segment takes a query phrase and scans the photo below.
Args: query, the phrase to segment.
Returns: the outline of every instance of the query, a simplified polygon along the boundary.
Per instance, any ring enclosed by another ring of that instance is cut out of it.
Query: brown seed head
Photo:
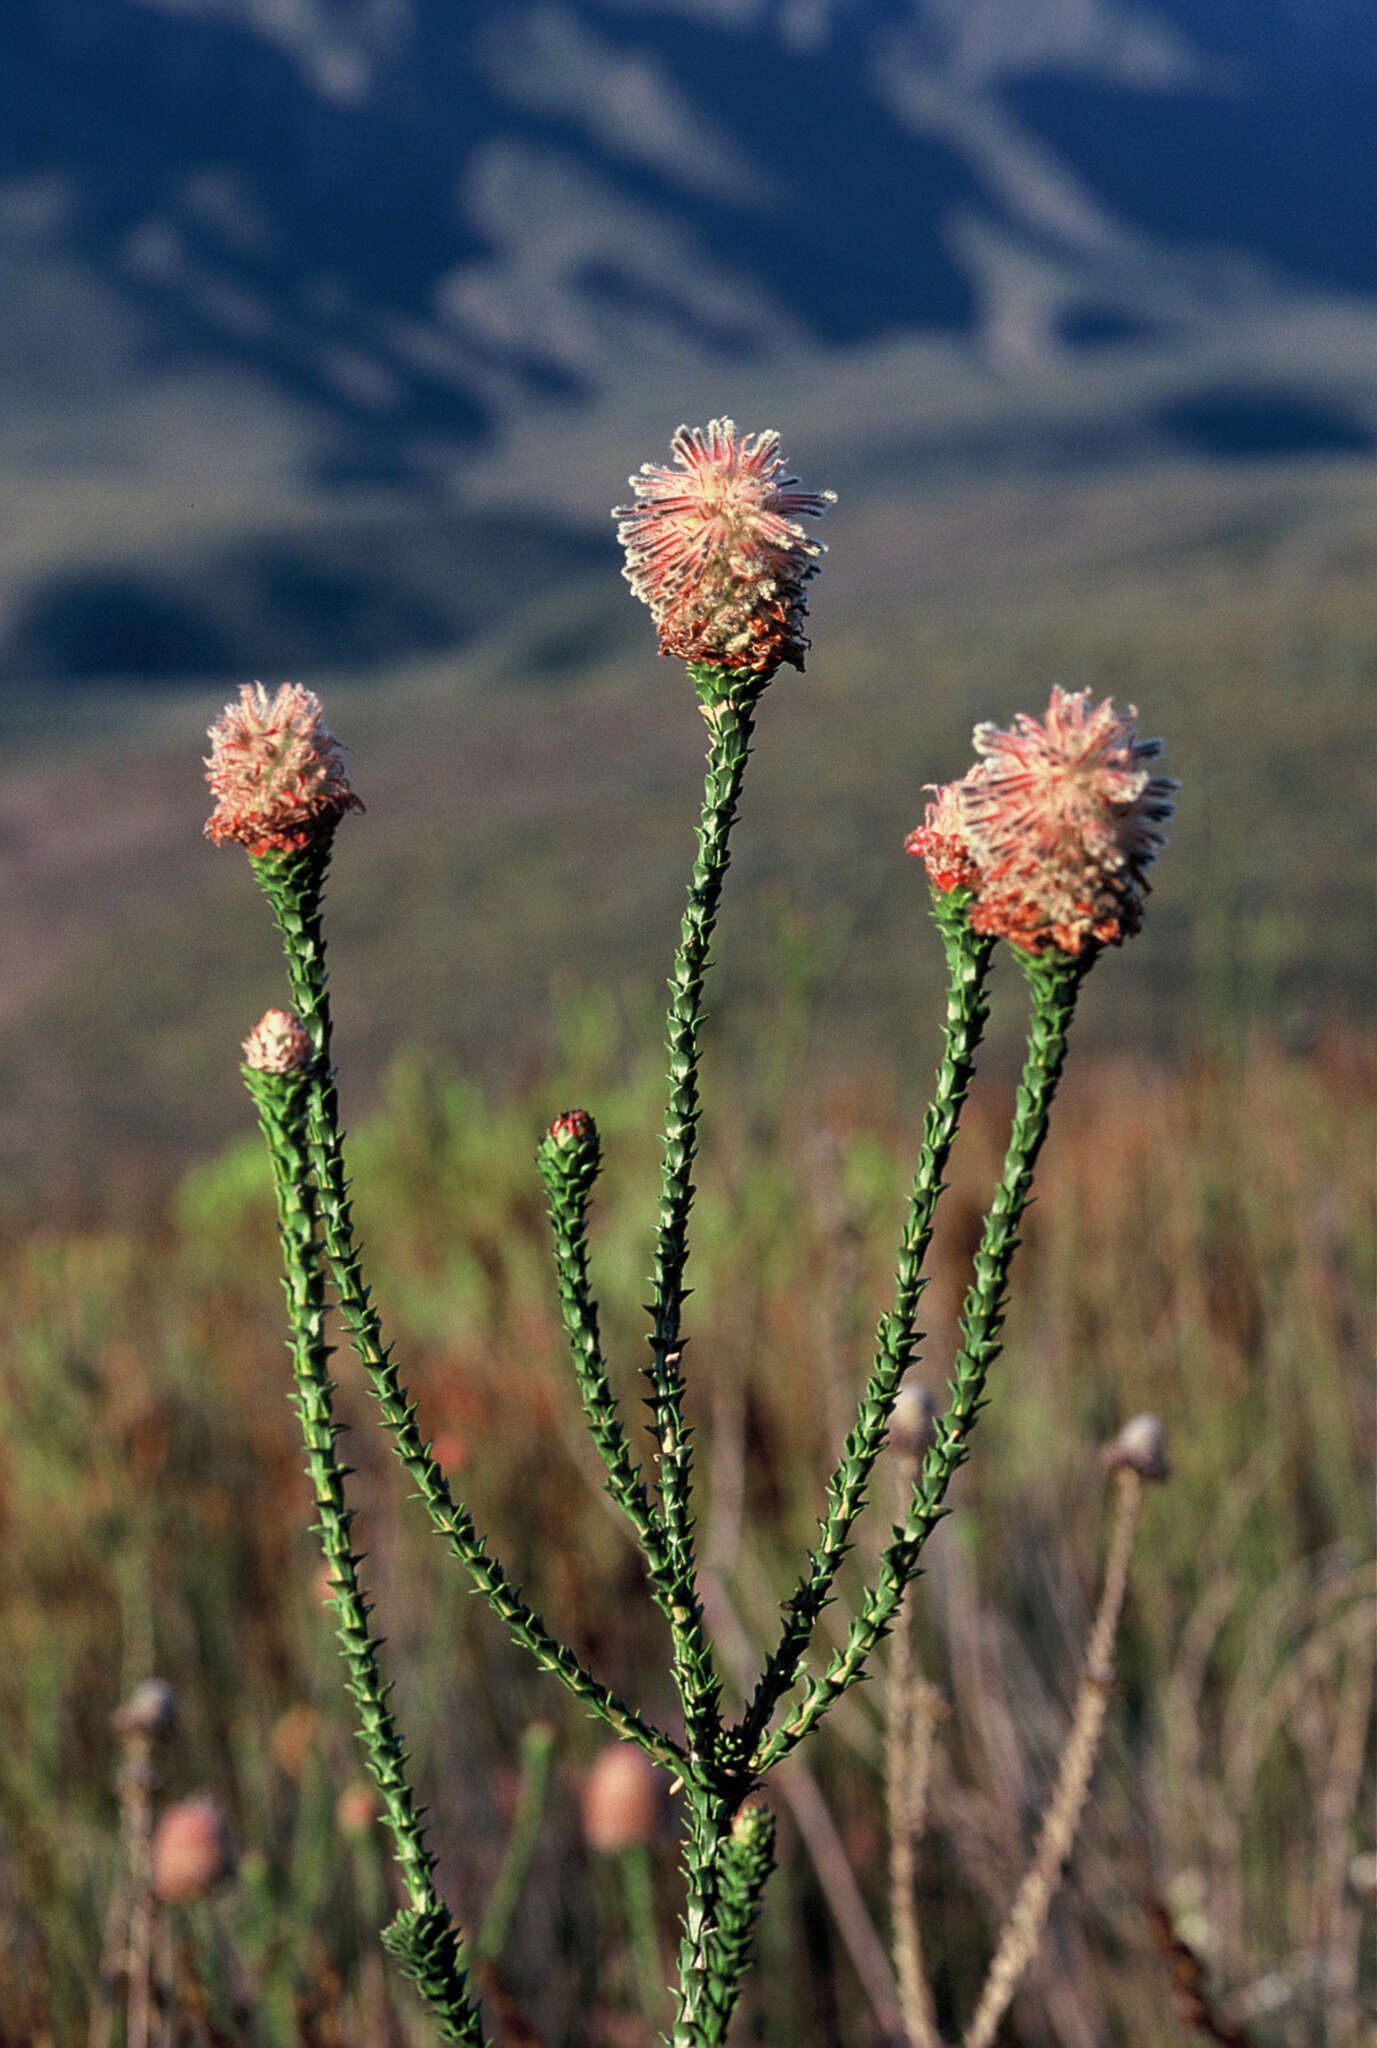
[[[170,1736],[175,1727],[178,1711],[177,1695],[169,1683],[159,1678],[151,1678],[140,1683],[129,1697],[112,1714],[112,1726],[122,1739],[138,1737],[159,1741]]]
[[[1170,1470],[1165,1453],[1165,1428],[1159,1417],[1150,1413],[1141,1413],[1127,1422],[1113,1441],[1102,1448],[1099,1456],[1105,1470],[1131,1469],[1148,1481],[1165,1481]]]

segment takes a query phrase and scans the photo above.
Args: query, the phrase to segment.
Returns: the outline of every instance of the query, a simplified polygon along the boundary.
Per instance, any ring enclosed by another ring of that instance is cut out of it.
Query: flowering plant
[[[774,1819],[760,1788],[857,1682],[892,1629],[968,1446],[1000,1347],[1010,1270],[1082,983],[1104,950],[1135,931],[1175,785],[1147,770],[1159,751],[1107,704],[1054,690],[1044,723],[1021,715],[1010,731],[978,727],[976,765],[937,793],[909,846],[926,861],[949,974],[944,1041],[899,1241],[893,1302],[879,1320],[872,1368],[825,1492],[819,1537],[785,1606],[778,1639],[735,1721],[723,1711],[723,1676],[700,1598],[684,1366],[686,1281],[700,1119],[699,1048],[709,954],[760,696],[780,666],[803,666],[805,590],[823,551],[802,525],[833,501],[783,474],[775,434],[741,437],[726,419],[674,436],[675,468],[643,467],[618,518],[632,587],[653,612],[662,651],[685,661],[709,729],[704,798],[667,1012],[668,1085],[645,1376],[654,1469],[639,1464],[620,1415],[590,1271],[586,1221],[601,1162],[598,1128],[584,1109],[552,1121],[536,1161],[549,1205],[559,1301],[582,1406],[614,1500],[640,1541],[651,1594],[664,1616],[681,1722],[662,1728],[617,1695],[544,1625],[504,1572],[434,1459],[363,1280],[350,1209],[333,1071],[322,901],[335,829],[357,802],[316,698],[297,686],[244,692],[212,730],[210,836],[242,842],[281,929],[293,1011],[270,1010],[245,1043],[244,1071],[272,1158],[285,1260],[296,1396],[350,1689],[409,1902],[382,1938],[429,2004],[443,2039],[477,2046],[489,2038],[457,1923],[439,1892],[362,1589],[336,1435],[325,1319],[327,1274],[387,1432],[435,1529],[519,1643],[617,1736],[671,1775],[685,1803],[684,1894],[672,2039],[677,2048],[723,2042],[749,1959],[751,1930],[773,1862]],[[905,1494],[875,1577],[838,1648],[812,1665],[812,1640],[868,1496],[915,1350],[925,1256],[987,1015],[987,972],[999,941],[1009,943],[1031,986],[1031,1019],[1007,1152],[973,1262],[945,1411],[901,1432]],[[988,2042],[1032,1946],[1085,1796],[1104,1704],[1104,1680],[1141,1484],[1165,1470],[1152,1428],[1142,1422],[1110,1458],[1124,1502],[1087,1667],[1087,1693],[1037,1855],[969,2036]],[[937,2039],[918,1961],[909,1903],[896,1902],[896,1952],[906,2028],[915,2041]]]

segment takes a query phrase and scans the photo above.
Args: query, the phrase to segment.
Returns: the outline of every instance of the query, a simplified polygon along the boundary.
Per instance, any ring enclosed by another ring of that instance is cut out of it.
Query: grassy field
[[[1014,2008],[1017,2040],[1171,2044],[1184,2036],[1151,1918],[1157,1904],[1204,1963],[1214,2008],[1258,2043],[1359,2043],[1376,1981],[1365,1821],[1373,1792],[1369,1462],[1372,1068],[1357,1042],[1337,1031],[1298,1053],[1267,1041],[1184,1065],[1093,1052],[1073,1067],[1025,1237],[1006,1359],[913,1605],[920,1668],[946,1695],[920,1896],[940,2015],[949,2028],[968,2014],[1054,1768],[1095,1589],[1105,1506],[1095,1447],[1143,1407],[1168,1418],[1174,1476],[1146,1507],[1098,1792],[1045,1948]],[[110,1710],[152,1668],[176,1685],[183,1725],[165,1760],[168,1794],[213,1788],[228,1805],[243,1857],[238,1882],[216,1902],[174,1914],[185,1974],[204,1986],[211,2018],[186,2040],[398,2044],[427,2038],[372,1947],[394,1881],[351,1793],[360,1773],[319,1588],[286,1383],[271,1217],[257,1145],[246,1141],[192,1175],[156,1221],[34,1234],[4,1254],[3,1507],[5,1545],[0,2039],[80,2039],[118,1859]],[[664,1646],[632,1554],[600,1494],[561,1354],[529,1151],[548,1113],[577,1094],[598,1112],[609,1161],[594,1228],[608,1333],[628,1403],[639,1340],[654,1064],[623,1048],[611,1009],[571,1004],[548,1073],[501,1093],[401,1064],[352,1147],[360,1221],[378,1291],[439,1456],[527,1594],[624,1693],[659,1714],[670,1707]],[[915,1129],[891,1073],[825,1065],[800,1092],[793,1059],[810,1021],[801,999],[783,1005],[745,1073],[723,1055],[705,1159],[690,1353],[711,1609],[721,1628],[761,1649],[796,1566],[880,1307]],[[425,1535],[342,1360],[361,1539],[449,1895],[478,1923],[511,1818],[519,1731],[539,1719],[555,1729],[556,1767],[531,1881],[488,1987],[516,2040],[649,2043],[616,1867],[581,1841],[577,1797],[600,1740],[522,1663]],[[780,2044],[864,2041],[878,2024],[833,1915],[838,1857],[860,1887],[848,1910],[886,1927],[880,1683],[838,1712],[800,1782],[780,1786],[783,1849],[739,2038]],[[968,1254],[1006,1123],[1008,1091],[997,1078],[977,1090],[933,1261],[919,1379],[940,1391]],[[668,1954],[677,1909],[672,1853],[652,1848],[658,1940]],[[850,1600],[885,1522],[882,1504],[843,1594]]]
[[[783,677],[763,706],[710,1001],[710,1087],[689,1354],[709,1599],[735,1685],[793,1582],[882,1305],[939,1028],[937,958],[921,875],[900,850],[931,783],[963,768],[973,721],[1043,706],[1052,680],[1133,701],[1185,787],[1142,937],[1095,972],[1020,1256],[1006,1358],[912,1607],[919,1668],[945,1695],[919,1898],[940,2020],[951,2038],[969,2015],[1057,1764],[1100,1569],[1106,1498],[1096,1447],[1138,1409],[1167,1419],[1174,1477],[1146,1506],[1096,1799],[1009,2040],[1164,2048],[1189,2032],[1159,1930],[1189,1945],[1218,2025],[1263,2048],[1345,2048],[1369,2040],[1374,2008],[1371,1377],[1373,1072],[1368,787],[1374,672],[1370,485],[1357,463],[1317,459],[1233,467],[1163,459],[1138,472],[845,485],[806,678]],[[207,2004],[185,2041],[407,2048],[428,2038],[375,1947],[395,1884],[357,1795],[359,1767],[319,1590],[287,1387],[267,1175],[234,1070],[239,1038],[283,986],[271,930],[239,859],[201,841],[203,731],[228,689],[80,693],[5,701],[0,826],[3,901],[0,1515],[8,1561],[0,1607],[0,2045],[81,2040],[120,1859],[111,1709],[150,1670],[176,1685],[183,1724],[164,1761],[168,1796],[209,1787],[227,1803],[242,1855],[234,1887],[174,1919],[179,1971]],[[338,1052],[369,1271],[438,1454],[530,1599],[630,1698],[669,1711],[665,1645],[582,1438],[558,1334],[532,1150],[552,1112],[587,1101],[608,1149],[594,1232],[608,1335],[633,1420],[660,1098],[656,1015],[695,806],[702,728],[612,573],[519,610],[462,654],[317,683],[369,809],[341,830],[330,900]],[[513,1817],[521,1730],[549,1723],[557,1758],[529,1888],[483,1984],[507,2040],[639,2048],[664,2020],[641,1992],[624,1871],[585,1845],[578,1800],[600,1742],[520,1661],[423,1534],[342,1357],[362,1543],[449,1896],[479,1924]],[[880,1682],[851,1697],[779,1798],[783,1848],[739,2037],[779,2048],[851,2048],[882,2033],[887,1910]],[[974,1234],[1002,1149],[1023,1015],[1008,969],[932,1261],[919,1379],[941,1390]],[[669,1836],[650,1855],[658,1943],[670,1954],[678,1903]],[[840,1628],[887,1522],[883,1497],[821,1637]]]

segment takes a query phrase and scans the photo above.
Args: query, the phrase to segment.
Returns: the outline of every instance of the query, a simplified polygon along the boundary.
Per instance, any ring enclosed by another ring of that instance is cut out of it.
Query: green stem
[[[390,1709],[378,1662],[379,1643],[368,1631],[370,1608],[359,1579],[360,1556],[351,1548],[352,1513],[345,1505],[343,1473],[335,1452],[336,1425],[324,1327],[325,1303],[315,1205],[310,1184],[304,1131],[309,1082],[305,1074],[277,1075],[245,1070],[245,1079],[258,1110],[273,1169],[284,1262],[296,1407],[302,1427],[307,1467],[319,1519],[317,1526],[330,1575],[338,1636],[349,1673],[348,1684],[358,1707],[362,1743],[384,1807],[410,1903],[405,1936],[424,1930],[399,1956],[435,2011],[444,2039],[476,2048],[485,2040],[478,2012],[467,1993],[461,1937],[433,1884],[434,1863],[405,1773],[406,1752]]]
[[[725,1800],[719,1792],[687,1786],[688,1818],[683,1860],[686,1882],[685,1911],[680,1945],[676,2015],[671,2038],[672,2048],[703,2048],[709,2003],[709,1988],[718,1929],[722,1861],[734,1797]]]
[[[662,1763],[677,1770],[684,1754],[678,1745],[589,1673],[570,1648],[555,1638],[490,1556],[466,1508],[455,1499],[416,1422],[416,1412],[381,1333],[380,1323],[361,1275],[344,1170],[336,1087],[330,1063],[331,1022],[320,906],[329,852],[316,847],[298,855],[257,858],[250,863],[272,906],[282,935],[293,1001],[316,1051],[308,1100],[308,1130],[311,1164],[318,1192],[323,1244],[338,1294],[341,1317],[363,1365],[396,1453],[416,1486],[434,1527],[467,1569],[477,1588],[540,1667],[555,1674],[589,1711]]]
[[[664,1998],[664,1982],[655,1917],[653,1875],[649,1850],[645,1843],[637,1842],[623,1849],[618,1856],[619,1872],[642,2018],[652,2027],[658,2027]]]
[[[742,1722],[731,1732],[742,1756],[751,1757],[777,1703],[795,1682],[814,1626],[830,1597],[877,1458],[885,1442],[891,1413],[919,1337],[914,1322],[926,1281],[921,1277],[948,1160],[970,1083],[988,1011],[985,982],[994,941],[971,932],[966,892],[934,893],[934,916],[942,935],[949,970],[944,1055],[937,1068],[934,1096],[925,1118],[924,1138],[899,1248],[894,1304],[878,1325],[874,1369],[862,1396],[858,1416],[827,1487],[822,1539],[787,1606],[781,1638],[769,1660]]]
[[[588,1202],[600,1164],[599,1139],[590,1117],[577,1133],[557,1138],[554,1127],[542,1142],[536,1159],[548,1199],[562,1318],[570,1346],[571,1359],[590,1433],[608,1474],[608,1490],[633,1526],[646,1558],[653,1591],[667,1615],[675,1602],[675,1582],[663,1533],[658,1525],[640,1468],[632,1461],[601,1346],[598,1311],[589,1285],[586,1232]]]
[[[775,1821],[772,1811],[754,1799],[738,1811],[721,1851],[716,1927],[708,1949],[698,2041],[705,2048],[718,2048],[724,2042],[750,1960],[750,1948],[764,1887],[774,1866]]]
[[[520,1783],[516,1807],[498,1876],[475,1943],[476,1953],[486,1962],[496,1964],[505,1948],[513,1917],[532,1864],[549,1785],[554,1751],[554,1732],[548,1724],[539,1721],[529,1724],[522,1738]]]
[[[1033,989],[1034,1009],[1003,1174],[987,1217],[962,1315],[949,1409],[939,1420],[904,1518],[882,1555],[879,1578],[821,1680],[807,1680],[802,1701],[791,1718],[757,1748],[752,1768],[762,1774],[795,1748],[843,1693],[862,1676],[870,1654],[892,1625],[906,1586],[916,1573],[922,1546],[946,1510],[943,1503],[950,1481],[965,1459],[967,1439],[980,1409],[988,1370],[1000,1352],[1010,1270],[1033,1174],[1066,1056],[1067,1037],[1081,983],[1093,960],[1093,951],[1073,959],[1059,952],[1039,957],[1019,951],[1016,956]]]
[[[660,1458],[660,1496],[669,1563],[674,1674],[684,1711],[690,1766],[711,1759],[718,1738],[721,1683],[713,1665],[697,1591],[691,1510],[691,1443],[684,1420],[681,1327],[690,1212],[695,1191],[691,1176],[700,1114],[699,1070],[703,988],[712,934],[729,857],[729,842],[750,749],[756,692],[747,687],[732,695],[733,678],[719,671],[691,669],[690,674],[707,706],[710,740],[696,855],[672,973],[667,1021],[668,1093],[651,1311],[653,1318],[647,1374],[652,1427]]]

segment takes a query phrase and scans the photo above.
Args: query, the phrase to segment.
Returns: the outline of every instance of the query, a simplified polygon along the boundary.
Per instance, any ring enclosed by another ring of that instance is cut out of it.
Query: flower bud
[[[166,1808],[154,1832],[151,1848],[152,1884],[155,1896],[165,1904],[189,1903],[205,1897],[235,1876],[237,1856],[224,1811],[217,1799],[199,1795]]]
[[[642,1750],[629,1743],[611,1742],[603,1748],[584,1781],[582,1797],[582,1816],[585,1839],[592,1849],[607,1855],[649,1843],[656,1831],[659,1815],[659,1790],[654,1766]]]
[[[597,1144],[598,1137],[596,1125],[590,1113],[582,1109],[574,1109],[558,1115],[549,1126],[548,1138],[559,1151],[569,1151]]]
[[[749,1847],[757,1846],[775,1828],[773,1811],[760,1793],[752,1793],[736,1811],[731,1822],[731,1835],[735,1841]]]
[[[1170,1475],[1165,1453],[1165,1432],[1163,1422],[1155,1414],[1143,1413],[1134,1417],[1124,1425],[1115,1439],[1100,1450],[1101,1465],[1108,1471],[1131,1469],[1148,1481],[1163,1481]]]
[[[121,1739],[138,1738],[160,1740],[169,1737],[175,1728],[178,1712],[177,1694],[167,1682],[156,1677],[144,1680],[112,1714],[112,1725]]]
[[[282,1075],[305,1072],[312,1061],[312,1044],[309,1035],[293,1013],[280,1009],[269,1009],[243,1042],[243,1064],[253,1071]]]

